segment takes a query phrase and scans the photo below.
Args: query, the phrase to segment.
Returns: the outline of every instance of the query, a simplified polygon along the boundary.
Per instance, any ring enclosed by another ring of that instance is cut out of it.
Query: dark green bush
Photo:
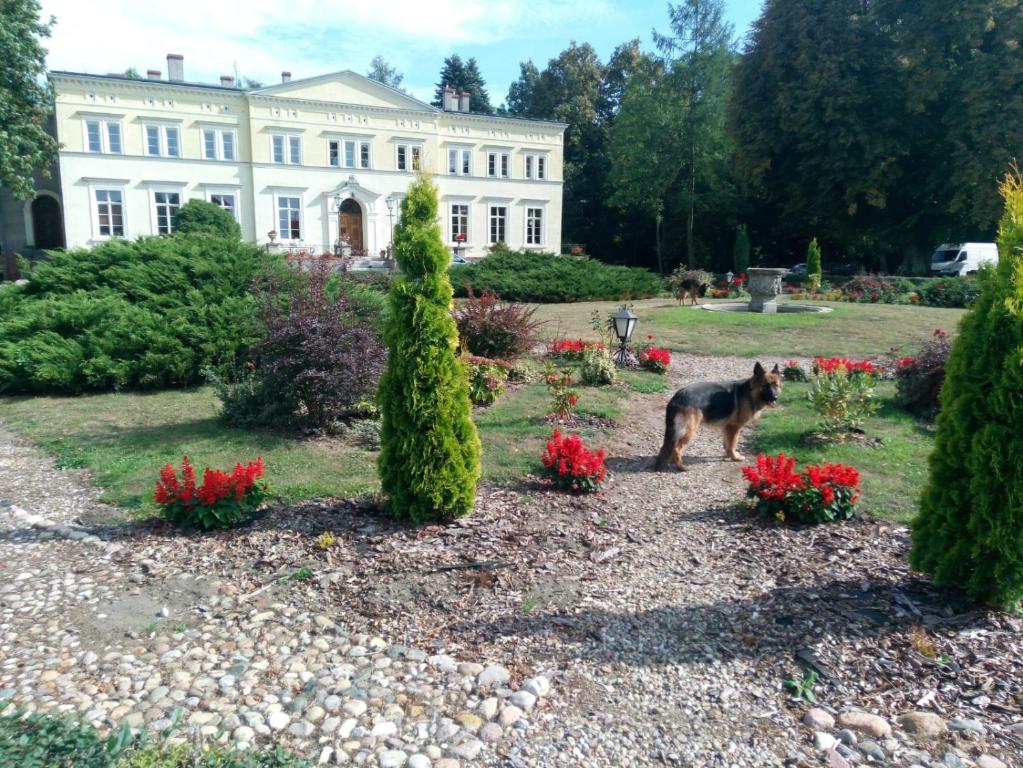
[[[381,380],[378,395],[382,418],[379,470],[390,513],[417,523],[453,519],[471,513],[480,471],[481,444],[472,418],[466,367],[458,357],[458,333],[451,311],[452,288],[447,272],[450,254],[442,239],[437,220],[437,192],[430,179],[423,177],[413,182],[402,202],[401,222],[395,230],[395,254],[403,274],[392,286],[385,336],[389,349],[387,370]]]
[[[543,303],[638,299],[659,295],[663,289],[661,279],[649,270],[610,265],[590,259],[561,256],[549,253],[523,252],[500,249],[476,264],[451,266],[450,271],[451,280],[459,297],[467,297],[469,286],[477,292],[491,291],[507,301]]]
[[[743,274],[747,272],[750,265],[750,242],[747,229],[745,224],[740,224],[737,229],[733,249],[733,268],[734,274]]]
[[[258,248],[238,241],[201,234],[109,242],[94,248],[54,253],[50,261],[40,264],[29,284],[0,291],[0,393],[67,393],[128,388],[139,389],[200,384],[202,368],[227,364],[258,337],[257,309],[248,289],[255,275],[278,262]]]
[[[195,234],[207,234],[226,238],[241,239],[240,227],[232,214],[218,205],[202,200],[192,199],[180,207],[175,217],[174,230],[178,235]]]
[[[910,561],[914,568],[930,573],[937,584],[959,587],[976,601],[1018,609],[1023,598],[1023,397],[1023,270],[1023,176],[1016,172],[1009,174],[1001,187],[1006,206],[997,241],[1001,260],[997,268],[979,273],[980,296],[960,324],[960,333],[949,356],[928,480],[921,501],[919,514],[912,523],[913,540]]]
[[[941,277],[928,282],[918,290],[920,304],[930,306],[956,308],[965,308],[971,306],[980,293],[980,284],[976,278],[970,277]]]

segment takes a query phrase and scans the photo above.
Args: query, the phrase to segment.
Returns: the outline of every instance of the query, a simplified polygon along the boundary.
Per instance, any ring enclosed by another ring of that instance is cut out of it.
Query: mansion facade
[[[296,81],[284,72],[280,84],[244,91],[225,75],[218,86],[186,82],[181,56],[168,55],[168,79],[152,70],[145,79],[60,72],[49,73],[55,96],[54,132],[62,148],[51,178],[38,180],[35,200],[17,203],[0,189],[0,246],[4,251],[89,246],[116,237],[130,238],[173,233],[175,211],[188,199],[201,198],[229,210],[239,223],[245,240],[317,253],[332,252],[343,243],[356,255],[375,256],[389,247],[400,211],[400,201],[417,171],[429,171],[439,190],[442,235],[454,251],[469,258],[482,257],[498,241],[515,248],[560,251],[564,124],[472,113],[468,94],[446,93],[440,109],[349,70]]]

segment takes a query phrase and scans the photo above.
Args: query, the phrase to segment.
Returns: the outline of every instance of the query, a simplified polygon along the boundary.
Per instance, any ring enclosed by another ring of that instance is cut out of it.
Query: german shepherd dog
[[[682,281],[679,285],[678,300],[680,305],[683,304],[686,298],[691,299],[693,305],[698,304],[698,298],[704,297],[708,288],[708,283],[701,283],[694,279],[690,278]]]
[[[777,364],[769,374],[758,361],[751,378],[729,382],[702,382],[691,384],[679,390],[668,403],[666,411],[664,440],[654,469],[665,470],[671,462],[681,471],[685,471],[683,464],[683,451],[694,440],[701,424],[722,428],[726,458],[736,461],[743,461],[744,457],[736,451],[741,429],[758,418],[764,409],[776,405],[781,393],[782,378]]]

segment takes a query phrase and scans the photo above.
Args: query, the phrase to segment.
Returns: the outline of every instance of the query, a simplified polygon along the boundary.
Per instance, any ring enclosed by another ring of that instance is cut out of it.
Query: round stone
[[[282,730],[290,723],[290,716],[286,713],[282,711],[275,711],[270,714],[267,719],[267,723],[272,730]]]
[[[526,691],[532,694],[538,698],[546,697],[549,693],[551,688],[549,680],[544,676],[537,676],[526,680],[522,687]]]
[[[507,727],[514,724],[523,717],[523,713],[521,709],[513,705],[508,705],[501,710],[498,717],[498,721],[500,725]]]
[[[255,738],[255,732],[251,727],[245,726],[240,726],[233,731],[232,737],[235,741],[250,742]]]
[[[885,719],[877,715],[858,711],[842,712],[838,718],[839,726],[846,728],[878,738],[885,738],[891,734],[891,726]]]
[[[508,699],[511,704],[518,707],[526,712],[530,712],[536,704],[537,697],[533,694],[523,689],[512,694]]]
[[[408,756],[404,751],[398,750],[386,750],[379,753],[377,757],[380,768],[403,768],[406,764]]]
[[[479,731],[478,736],[481,741],[488,743],[493,743],[499,741],[503,736],[503,730],[499,724],[492,722],[487,722]]]
[[[483,688],[499,684],[507,683],[510,679],[510,674],[508,670],[502,666],[496,665],[491,665],[478,674],[477,683],[479,687]]]
[[[945,721],[935,713],[923,711],[915,711],[904,714],[898,718],[898,723],[907,734],[911,734],[919,738],[934,738],[945,732],[947,728]]]
[[[813,729],[823,731],[829,731],[833,729],[835,724],[835,719],[830,713],[820,708],[811,708],[803,715],[803,723]]]
[[[417,753],[409,757],[406,764],[408,768],[431,768],[432,762],[430,758],[426,755],[421,753]]]

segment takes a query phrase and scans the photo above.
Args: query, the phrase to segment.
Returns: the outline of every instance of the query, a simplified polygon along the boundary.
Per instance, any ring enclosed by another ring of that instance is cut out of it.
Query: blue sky
[[[384,0],[374,3],[326,3],[321,0],[177,0],[173,3],[141,3],[124,0],[42,0],[44,17],[53,14],[58,22],[48,43],[50,68],[97,73],[118,72],[131,65],[143,73],[151,67],[166,72],[165,53],[183,53],[187,80],[217,83],[219,75],[239,73],[269,84],[279,81],[281,70],[290,70],[296,79],[342,69],[366,72],[373,55],[381,54],[405,76],[404,87],[420,98],[430,98],[444,57],[456,52],[464,58],[476,56],[495,106],[505,99],[509,84],[517,77],[519,61],[531,58],[540,68],[573,40],[592,43],[603,59],[620,43],[638,36],[645,48],[651,48],[651,28],[667,31],[667,2],[613,0]],[[725,0],[728,14],[740,37],[759,13],[762,0]]]

